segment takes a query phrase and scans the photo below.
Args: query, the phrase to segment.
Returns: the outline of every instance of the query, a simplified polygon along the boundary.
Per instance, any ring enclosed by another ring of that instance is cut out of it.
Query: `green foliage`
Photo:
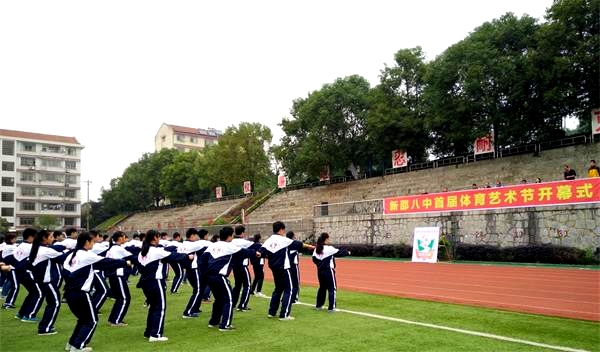
[[[10,228],[8,220],[2,217],[0,217],[0,233],[7,233]]]
[[[37,217],[37,222],[35,226],[34,227],[42,229],[54,230],[59,226],[58,223],[58,219],[56,216],[48,214],[44,214]]]
[[[118,214],[98,224],[93,227],[94,228],[101,231],[105,231],[122,221],[129,216],[127,215],[129,214]]]
[[[366,159],[365,142],[367,135],[366,127],[369,104],[370,84],[365,78],[355,75],[338,79],[333,84],[326,84],[319,90],[310,93],[308,97],[296,99],[293,104],[291,112],[292,118],[284,118],[280,124],[285,134],[282,141],[281,145],[274,149],[275,156],[287,173],[292,182],[302,182],[309,178],[316,178],[325,167],[329,167],[331,175],[343,175],[350,165],[363,165]]]

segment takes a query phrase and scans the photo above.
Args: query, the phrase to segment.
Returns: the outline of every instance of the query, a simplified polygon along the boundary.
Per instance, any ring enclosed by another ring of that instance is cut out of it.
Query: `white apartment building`
[[[57,219],[56,228],[81,227],[81,192],[80,188],[81,168],[81,151],[84,147],[73,137],[68,137],[35,133],[0,129],[1,192],[0,207],[0,216],[8,221],[10,225],[10,231],[20,231],[37,223],[41,215],[52,215]]]
[[[200,151],[205,147],[217,143],[219,138],[222,134],[222,132],[212,128],[205,129],[193,128],[172,125],[163,123],[159,129],[155,137],[155,151],[159,151],[166,148],[174,148],[183,151],[197,150]]]

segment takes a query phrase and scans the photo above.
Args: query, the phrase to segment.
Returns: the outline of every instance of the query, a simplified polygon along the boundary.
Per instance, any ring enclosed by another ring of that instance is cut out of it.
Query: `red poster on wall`
[[[384,198],[384,215],[400,214],[480,210],[504,208],[533,207],[600,202],[600,178],[585,178],[587,179],[572,180],[500,187],[418,195]]]

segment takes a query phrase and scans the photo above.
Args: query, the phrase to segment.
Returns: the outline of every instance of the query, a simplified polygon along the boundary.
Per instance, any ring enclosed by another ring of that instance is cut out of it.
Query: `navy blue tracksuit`
[[[77,249],[67,256],[64,263],[65,277],[65,297],[70,309],[77,318],[77,323],[69,340],[69,344],[77,349],[81,349],[89,343],[92,337],[98,322],[98,316],[97,311],[94,306],[90,295],[94,274],[94,269],[101,270],[115,270],[126,266],[126,261],[101,257],[94,253],[81,249]]]
[[[247,258],[242,258],[232,262],[232,267],[235,283],[233,287],[233,304],[235,307],[239,300],[238,310],[243,311],[248,309],[248,305],[250,294],[251,278],[248,266],[251,260]],[[241,248],[249,248],[256,252],[261,246],[261,244],[253,242],[240,238],[236,238],[231,242]]]
[[[50,247],[44,246],[40,246],[36,257],[31,266],[31,270],[35,281],[41,289],[42,293],[42,298],[46,298],[46,307],[43,315],[38,325],[38,334],[51,333],[54,329],[54,325],[60,309],[61,301],[59,286],[62,279],[59,264],[63,262],[65,256],[62,252],[63,246]]]
[[[325,298],[327,291],[329,294],[329,303],[328,310],[331,311],[335,310],[336,306],[336,291],[337,289],[335,271],[335,257],[341,257],[349,255],[348,250],[339,250],[333,247],[334,246],[325,245],[321,254],[317,254],[315,249],[312,258],[313,262],[317,267],[317,271],[319,283],[319,287],[316,299],[316,308],[318,309],[322,308],[325,302]]]
[[[23,302],[17,316],[26,319],[34,319],[41,306],[42,300],[42,291],[38,283],[34,280],[33,275],[29,267],[29,262],[28,258],[32,247],[31,243],[24,242],[19,244],[13,253],[15,270],[17,277],[17,281],[25,287],[28,293]]]
[[[17,278],[17,274],[16,270],[11,270],[6,273],[6,280],[11,282],[10,287],[11,287],[7,293],[3,307],[8,307],[6,306],[15,307],[15,302],[19,292],[19,283]],[[5,264],[10,265],[14,268],[16,264],[13,254],[17,246],[15,245],[6,245],[2,251],[2,260]]]
[[[255,256],[256,251],[251,249],[243,249],[230,242],[223,241],[219,241],[214,243],[206,249],[200,259],[200,266],[203,277],[206,277],[210,288],[213,293],[214,299],[211,318],[208,325],[215,326],[219,325],[220,329],[228,329],[231,325],[233,314],[233,295],[231,286],[228,277],[232,269],[231,264],[232,262]]]
[[[108,319],[109,323],[116,324],[124,323],[124,317],[126,316],[131,300],[130,291],[127,282],[127,273],[129,272],[129,268],[119,268],[113,271],[106,271],[110,285],[110,290],[115,300],[115,301]],[[118,245],[112,245],[106,253],[106,257],[113,259],[131,260],[133,255],[122,247]]]
[[[289,250],[290,262],[290,272],[292,280],[292,291],[291,295],[292,299],[292,303],[298,302],[299,298],[300,275],[299,264],[299,250]]]
[[[183,317],[192,317],[200,313],[200,308],[202,300],[201,296],[205,289],[208,285],[207,280],[203,278],[199,267],[199,258],[204,252],[208,246],[212,244],[212,242],[204,240],[199,240],[195,241],[184,241],[181,247],[177,249],[182,253],[194,254],[194,258],[188,265],[186,269],[186,276],[192,289],[192,294],[183,312]]]
[[[178,262],[181,263],[188,260],[188,255],[181,253],[172,253],[162,248],[151,246],[148,252],[143,256],[141,251],[137,258],[140,265],[140,279],[136,287],[142,288],[149,307],[146,326],[144,333],[144,337],[162,337],[164,332],[164,326],[166,306],[166,278],[168,270],[168,263]]]
[[[274,279],[275,288],[271,298],[268,314],[270,316],[275,316],[280,307],[279,318],[285,318],[291,314],[292,296],[292,290],[293,286],[292,279],[290,272],[291,265],[289,255],[289,250],[300,250],[304,247],[302,241],[293,240],[277,234],[272,234],[265,242],[259,250],[263,256],[268,257],[269,267],[272,271]]]

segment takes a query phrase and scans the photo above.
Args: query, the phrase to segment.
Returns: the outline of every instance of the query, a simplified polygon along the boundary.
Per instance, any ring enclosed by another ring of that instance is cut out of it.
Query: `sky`
[[[429,61],[482,25],[510,11],[520,17],[526,14],[542,21],[553,0],[419,0],[384,0],[222,1],[112,1],[34,1],[0,1],[0,128],[75,137],[85,147],[82,152],[81,199],[86,202],[89,182],[89,200],[100,200],[102,187],[108,189],[111,179],[118,178],[129,165],[139,160],[144,153],[154,152],[154,137],[163,123],[196,128],[216,128],[222,131],[241,122],[257,122],[269,127],[274,135],[273,143],[278,144],[283,133],[278,125],[289,114],[292,102],[340,78],[356,74],[363,76],[374,86],[378,84],[378,75],[385,65],[393,66],[397,50],[421,46]]]

